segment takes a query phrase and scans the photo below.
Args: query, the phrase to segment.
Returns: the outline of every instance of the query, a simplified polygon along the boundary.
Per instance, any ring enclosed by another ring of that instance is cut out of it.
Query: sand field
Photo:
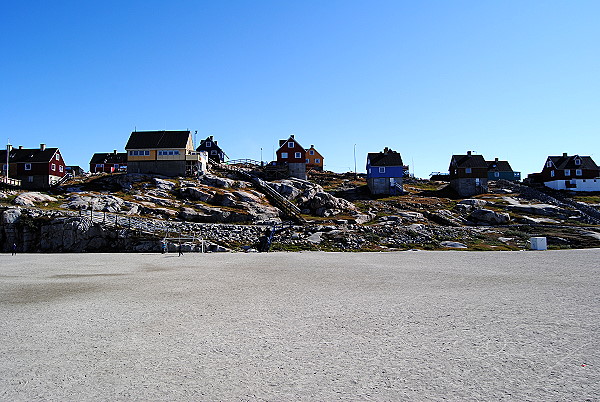
[[[340,253],[192,254],[41,254],[0,255],[0,401],[61,400],[324,400],[494,400],[571,401],[600,400],[600,249],[568,251]]]

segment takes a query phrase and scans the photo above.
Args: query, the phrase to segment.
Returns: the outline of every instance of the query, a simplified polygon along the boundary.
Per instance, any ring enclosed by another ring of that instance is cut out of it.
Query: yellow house
[[[206,172],[208,155],[204,152],[198,152],[194,149],[191,131],[164,131],[136,131],[132,132],[126,145],[128,173],[143,173],[158,174],[168,176],[194,176]]]
[[[323,156],[314,148],[314,145],[310,145],[312,146],[306,150],[306,169],[308,170],[315,169],[313,170],[323,171],[324,164],[323,160],[324,160]]]

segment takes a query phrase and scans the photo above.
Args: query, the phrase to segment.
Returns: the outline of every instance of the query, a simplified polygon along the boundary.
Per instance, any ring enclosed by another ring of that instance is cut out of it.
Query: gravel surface
[[[403,400],[600,400],[600,249],[579,250],[534,252],[458,252],[206,254],[165,255],[155,254],[40,254],[0,255],[0,401],[37,400]]]

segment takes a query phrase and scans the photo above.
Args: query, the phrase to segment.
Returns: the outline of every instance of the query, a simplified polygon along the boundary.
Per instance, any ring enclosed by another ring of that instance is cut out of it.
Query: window
[[[385,167],[379,167],[379,173],[385,173]]]
[[[546,167],[552,167],[552,163],[549,159],[546,164]]]
[[[582,170],[580,169],[576,169],[576,176],[582,176]]]
[[[295,158],[301,158],[301,156],[302,156],[300,152],[296,152],[295,154]]]
[[[24,165],[24,169],[27,170],[31,170],[31,165],[30,163],[27,163]]]
[[[494,172],[494,177],[499,177],[500,176],[499,172]]]
[[[468,174],[472,173],[472,169],[469,167],[465,169],[465,172]]]
[[[168,151],[168,155],[174,155],[174,151]]]
[[[60,155],[58,154],[56,154],[55,159],[58,161],[60,161]]]
[[[286,152],[282,152],[281,154],[281,158],[283,159],[287,159],[288,157],[288,153]]]
[[[555,172],[553,169],[550,173],[550,176],[553,177],[555,176]]]
[[[289,142],[288,143],[288,148],[294,148],[295,144],[295,143],[291,141]]]
[[[565,169],[564,172],[565,177],[568,176],[572,175],[571,174],[570,169]]]
[[[309,159],[305,159],[305,163],[308,163],[306,164],[310,163]]]
[[[61,165],[59,165],[59,172],[64,172],[64,167]]]
[[[315,163],[319,163],[322,161],[318,158],[316,158],[315,161]]]
[[[579,158],[575,159],[575,165],[581,165],[581,159],[577,159]]]
[[[309,153],[309,155],[314,155],[314,150],[310,150]]]
[[[99,168],[103,168],[104,166],[104,164],[96,164],[96,167]]]
[[[213,155],[217,155],[217,151],[215,150],[211,150],[210,154]]]
[[[56,165],[55,164],[51,164],[51,170],[54,171],[56,170]]]
[[[34,178],[32,177],[34,176],[28,176],[28,182],[31,183],[32,183]]]
[[[210,141],[206,141],[205,145],[207,146],[205,147],[212,147],[212,142]]]
[[[2,170],[5,171],[7,170],[7,165],[5,164],[3,164]]]

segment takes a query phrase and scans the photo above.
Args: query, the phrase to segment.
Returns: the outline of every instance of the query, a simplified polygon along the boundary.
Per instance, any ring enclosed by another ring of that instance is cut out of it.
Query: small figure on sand
[[[16,243],[13,243],[12,248],[12,254],[13,256],[17,254],[17,247]]]
[[[178,256],[182,256],[183,254],[182,248],[182,244],[180,243],[179,242],[178,249]]]

